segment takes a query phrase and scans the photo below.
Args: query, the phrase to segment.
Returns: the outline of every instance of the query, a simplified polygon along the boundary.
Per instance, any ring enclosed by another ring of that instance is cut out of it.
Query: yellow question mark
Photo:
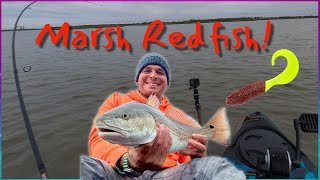
[[[290,83],[297,75],[299,71],[299,63],[298,59],[294,53],[287,49],[279,49],[281,50],[277,50],[273,55],[271,61],[271,65],[274,66],[275,62],[276,59],[281,56],[287,59],[287,66],[282,73],[281,73],[277,76],[265,82],[265,92],[266,92],[272,87],[275,85],[282,85]]]

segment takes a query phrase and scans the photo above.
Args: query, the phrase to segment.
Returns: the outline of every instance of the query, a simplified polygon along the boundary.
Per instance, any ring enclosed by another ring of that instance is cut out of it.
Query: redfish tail
[[[215,114],[209,121],[206,126],[206,127],[211,129],[212,133],[212,140],[224,145],[230,145],[230,139],[231,135],[230,128],[226,112],[226,108],[224,107],[223,107],[219,109]]]

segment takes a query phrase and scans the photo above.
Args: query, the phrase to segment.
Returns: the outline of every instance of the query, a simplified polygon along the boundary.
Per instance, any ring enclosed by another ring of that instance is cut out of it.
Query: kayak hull
[[[272,149],[281,151],[285,152],[289,152],[290,159],[294,160],[295,155],[296,153],[294,144],[290,142],[290,140],[283,135],[267,116],[260,112],[255,112],[245,117],[242,126],[234,137],[231,145],[225,151],[223,155],[226,158],[232,163],[239,169],[244,171],[248,173],[256,173],[257,167],[259,167],[261,174],[268,174],[270,167],[265,161],[265,156],[267,152],[267,149]],[[318,169],[302,151],[300,151],[300,162],[301,166],[298,168],[294,168],[291,166],[289,178],[305,179],[317,179],[318,175]],[[251,176],[253,177],[248,178],[255,178],[255,176]],[[261,161],[258,163],[259,159]]]

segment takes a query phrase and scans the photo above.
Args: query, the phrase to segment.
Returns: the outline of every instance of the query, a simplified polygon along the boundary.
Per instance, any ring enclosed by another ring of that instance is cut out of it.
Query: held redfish
[[[99,117],[96,122],[96,127],[99,131],[98,135],[109,142],[116,144],[120,144],[128,146],[135,146],[133,147],[152,142],[156,136],[156,128],[160,124],[170,128],[170,133],[172,137],[172,145],[169,152],[174,152],[188,148],[188,141],[192,136],[193,133],[201,134],[212,140],[225,145],[229,145],[230,134],[230,130],[225,108],[220,108],[207,124],[201,128],[196,128],[182,124],[166,115],[160,111],[146,104],[135,102],[130,102],[115,108],[107,112]]]

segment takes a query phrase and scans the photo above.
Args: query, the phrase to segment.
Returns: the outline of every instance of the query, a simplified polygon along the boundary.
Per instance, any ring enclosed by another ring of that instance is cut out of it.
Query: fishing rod
[[[24,120],[25,125],[30,143],[32,148],[33,154],[36,160],[37,165],[41,178],[46,179],[48,178],[48,174],[44,164],[41,157],[32,129],[28,115],[23,98],[22,92],[20,86],[17,67],[16,68],[15,49],[15,36],[18,22],[24,11],[30,7],[30,6],[36,2],[36,0],[25,7],[20,14],[17,19],[13,30],[12,43],[12,53],[13,69],[15,80],[18,95],[20,104],[20,108],[22,112]]]
[[[37,2],[36,0],[28,5],[22,10],[17,19],[13,30],[12,43],[12,53],[13,69],[18,96],[20,104],[20,108],[22,112],[27,133],[29,140],[30,143],[32,148],[33,154],[36,160],[38,170],[42,179],[46,179],[48,178],[48,174],[40,154],[38,146],[35,139],[30,121],[28,115],[23,98],[22,92],[20,87],[20,83],[18,75],[18,72],[16,64],[15,51],[15,36],[18,23],[20,18],[26,9],[27,9],[33,4]],[[23,68],[24,72],[28,72],[31,70],[31,66],[26,66]],[[84,2],[98,6],[103,6],[98,4],[97,4],[87,1]]]

